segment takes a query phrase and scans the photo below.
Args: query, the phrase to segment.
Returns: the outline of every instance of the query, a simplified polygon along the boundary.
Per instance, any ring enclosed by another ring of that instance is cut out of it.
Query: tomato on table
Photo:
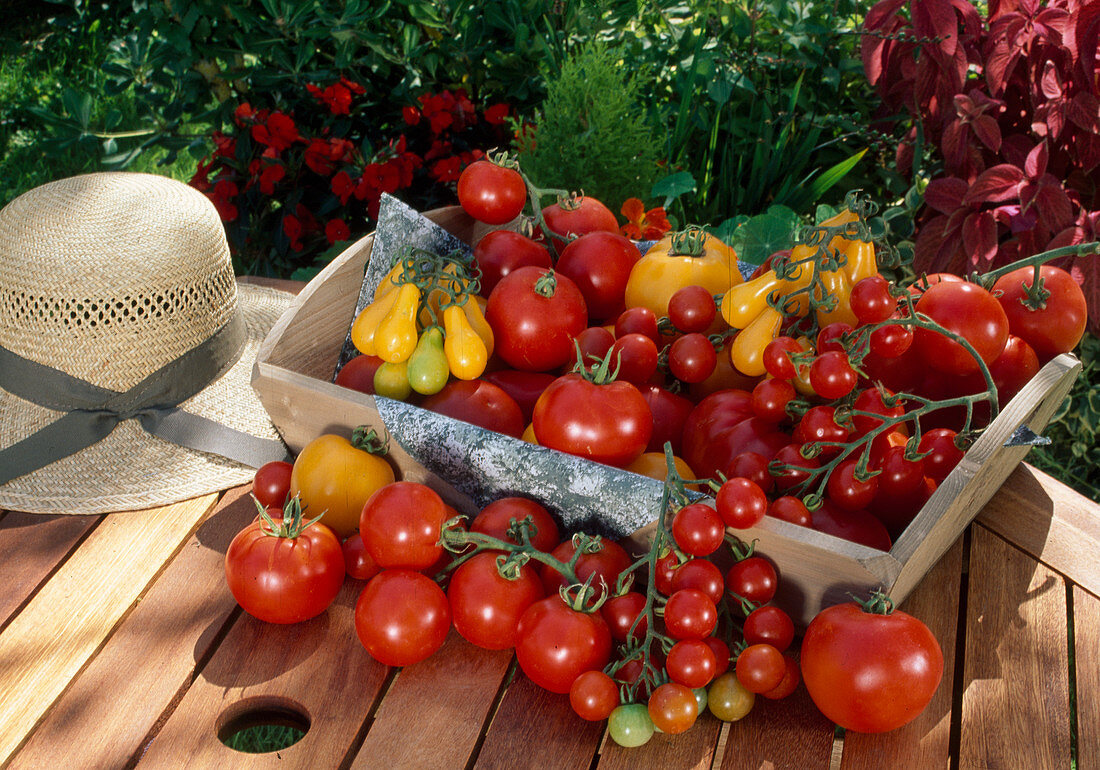
[[[552,692],[561,694],[568,693],[577,677],[587,671],[602,669],[611,657],[612,641],[608,627],[599,612],[589,613],[570,607],[556,594],[531,604],[520,618],[517,629],[516,658],[525,675],[537,685]]]
[[[375,563],[382,568],[397,567],[418,570],[428,568],[443,555],[444,550],[438,543],[444,525],[449,518],[449,510],[436,491],[421,483],[406,481],[397,481],[380,489],[367,500],[361,513],[359,530],[366,549]]]
[[[546,508],[535,500],[516,496],[507,496],[495,500],[487,504],[470,523],[470,531],[487,535],[503,540],[519,544],[521,540],[510,535],[508,530],[514,525],[530,517],[528,533],[532,546],[541,551],[552,552],[560,544],[560,531],[556,521]]]
[[[502,575],[498,560],[500,554],[485,550],[459,565],[451,577],[446,591],[454,627],[463,638],[480,648],[496,650],[512,648],[516,644],[518,620],[529,606],[545,596],[542,584],[535,569],[531,564],[515,565]]]
[[[422,661],[438,650],[446,639],[451,625],[450,606],[442,589],[430,578],[419,572],[406,569],[386,569],[377,574],[364,588],[356,604],[354,622],[358,637],[369,654],[381,663],[391,666],[406,666]]]

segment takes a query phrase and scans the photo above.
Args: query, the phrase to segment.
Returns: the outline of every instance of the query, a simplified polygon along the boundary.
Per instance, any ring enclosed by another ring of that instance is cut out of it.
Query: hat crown
[[[100,387],[124,391],[213,335],[237,312],[237,288],[224,229],[212,203],[195,188],[163,176],[107,171],[59,180],[28,191],[0,211],[0,344],[17,355],[59,369]]]

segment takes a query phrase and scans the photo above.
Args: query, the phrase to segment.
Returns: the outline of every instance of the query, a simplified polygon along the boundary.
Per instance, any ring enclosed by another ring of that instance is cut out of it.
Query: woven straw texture
[[[179,182],[148,174],[102,173],[64,179],[25,193],[0,211],[0,344],[17,354],[103,387],[122,392],[213,335],[241,307],[249,337],[240,359],[222,377],[181,405],[182,409],[260,437],[279,438],[249,382],[259,343],[291,301],[290,294],[235,282],[223,227],[212,204],[199,192]],[[126,420],[99,444],[0,486],[0,508],[33,512],[88,514],[165,505],[247,482],[255,471],[233,461],[183,448],[148,435],[135,420]],[[0,390],[0,447],[8,447],[62,415]]]

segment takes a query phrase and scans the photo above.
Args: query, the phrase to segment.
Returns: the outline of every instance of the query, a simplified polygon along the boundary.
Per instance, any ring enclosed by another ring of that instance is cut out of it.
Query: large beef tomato
[[[500,281],[489,295],[485,315],[494,332],[496,354],[512,368],[527,371],[549,371],[562,366],[575,357],[574,338],[587,327],[587,310],[583,296],[574,282],[565,275],[534,266],[525,266],[511,272]]]

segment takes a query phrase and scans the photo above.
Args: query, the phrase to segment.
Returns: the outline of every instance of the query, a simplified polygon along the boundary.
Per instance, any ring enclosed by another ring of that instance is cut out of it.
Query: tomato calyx
[[[539,295],[546,298],[550,298],[554,296],[557,288],[557,280],[555,271],[551,269],[547,271],[537,279],[534,285],[534,291]]]
[[[260,531],[267,536],[289,539],[294,539],[300,536],[304,530],[322,518],[324,512],[309,520],[303,520],[303,509],[298,495],[288,498],[283,507],[283,517],[277,521],[268,513],[268,509],[252,494],[252,499],[256,506],[261,520]]]
[[[595,587],[593,583],[598,574],[592,572],[583,583],[573,583],[559,588],[559,595],[563,602],[574,611],[589,614],[597,613],[604,603],[612,596],[602,575],[599,579],[599,588]]]
[[[584,361],[584,355],[575,341],[576,362],[571,371],[593,385],[605,385],[618,381],[618,376],[621,366],[621,352],[613,347],[601,358],[591,365],[586,365]],[[615,368],[611,370],[611,362],[613,356],[615,360]]]
[[[352,446],[373,455],[383,456],[387,454],[389,446],[388,437],[381,437],[374,428],[366,425],[360,425],[353,430],[351,441]]]
[[[852,594],[848,594],[853,600],[865,613],[885,616],[891,615],[895,608],[894,601],[880,589],[874,589],[867,599],[862,599]]]
[[[706,252],[707,233],[703,228],[697,225],[688,225],[683,229],[671,235],[671,247],[668,254],[672,256],[702,257]]]

